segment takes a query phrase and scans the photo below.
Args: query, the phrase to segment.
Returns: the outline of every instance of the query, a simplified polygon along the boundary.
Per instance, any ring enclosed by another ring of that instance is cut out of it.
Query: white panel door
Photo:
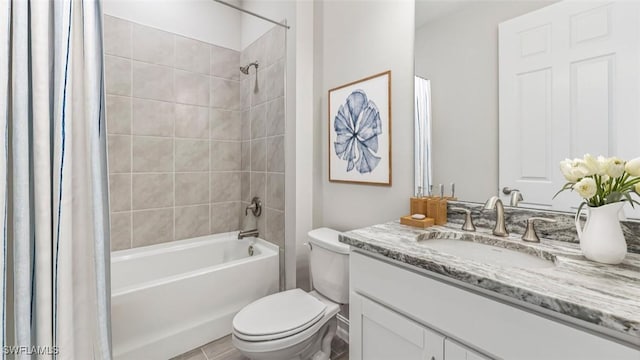
[[[552,195],[566,183],[559,170],[558,163],[565,158],[581,157],[585,154],[611,156],[615,155],[628,159],[640,156],[639,85],[640,74],[639,35],[640,4],[636,2],[572,2],[564,1],[499,24],[499,113],[500,147],[499,186],[517,188],[524,194],[523,206],[567,211],[576,209],[580,201],[579,196],[567,192],[552,201]]]

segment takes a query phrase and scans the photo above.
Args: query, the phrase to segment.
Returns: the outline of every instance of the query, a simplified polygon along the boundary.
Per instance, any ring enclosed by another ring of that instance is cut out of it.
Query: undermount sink
[[[513,267],[529,269],[538,269],[554,267],[554,256],[543,252],[530,253],[534,251],[527,246],[483,236],[484,235],[469,235],[463,234],[472,239],[451,238],[453,234],[444,232],[433,232],[421,235],[418,239],[421,245],[439,252],[478,262],[506,267]]]

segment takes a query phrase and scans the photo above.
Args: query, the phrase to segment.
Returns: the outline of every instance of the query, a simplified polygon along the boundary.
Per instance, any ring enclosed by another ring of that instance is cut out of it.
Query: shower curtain
[[[103,80],[102,21],[100,0],[0,0],[0,218],[4,222],[0,252],[0,290],[2,294],[1,327],[2,359],[110,359],[109,288],[109,264],[108,201]]]
[[[415,195],[427,195],[432,183],[431,164],[431,92],[430,81],[415,75],[414,80],[414,132],[415,152],[414,156],[415,182]]]

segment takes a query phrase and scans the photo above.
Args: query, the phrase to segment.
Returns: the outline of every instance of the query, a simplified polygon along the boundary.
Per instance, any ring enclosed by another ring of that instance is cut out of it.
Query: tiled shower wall
[[[240,52],[216,46],[109,16],[105,16],[105,42],[109,174],[111,213],[111,237],[112,251],[240,229],[244,226],[255,226],[253,215],[245,216],[242,201],[251,197],[254,190],[268,206],[267,194],[272,194],[271,203],[283,203],[284,191],[267,191],[267,181],[261,194],[258,186],[245,191],[245,179],[253,167],[252,159],[268,161],[267,148],[244,149],[251,138],[251,116],[242,116],[241,93]],[[281,229],[266,226],[269,212],[267,208],[260,219],[262,237],[281,245],[279,234],[283,234],[284,220],[282,216]],[[280,112],[281,119],[272,122],[284,123],[284,113]]]
[[[263,202],[263,215],[257,219],[257,228],[264,238],[280,246],[281,253],[284,249],[284,194],[285,190],[284,139],[285,130],[284,123],[285,98],[284,93],[285,76],[284,72],[285,50],[285,36],[284,29],[276,26],[242,51],[240,63],[245,65],[258,60],[257,83],[255,70],[252,66],[248,75],[241,74],[240,94],[243,124],[251,124],[243,131],[242,154],[242,208],[246,207],[253,196],[259,196]],[[251,227],[251,217],[244,227]],[[285,258],[283,252],[280,257],[281,261]]]

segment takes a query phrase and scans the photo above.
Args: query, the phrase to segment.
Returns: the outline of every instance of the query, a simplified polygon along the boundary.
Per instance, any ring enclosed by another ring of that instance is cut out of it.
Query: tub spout
[[[238,235],[238,240],[240,240],[246,237],[256,237],[256,239],[259,235],[259,233],[257,229],[253,229],[249,230],[244,230],[239,232]]]

